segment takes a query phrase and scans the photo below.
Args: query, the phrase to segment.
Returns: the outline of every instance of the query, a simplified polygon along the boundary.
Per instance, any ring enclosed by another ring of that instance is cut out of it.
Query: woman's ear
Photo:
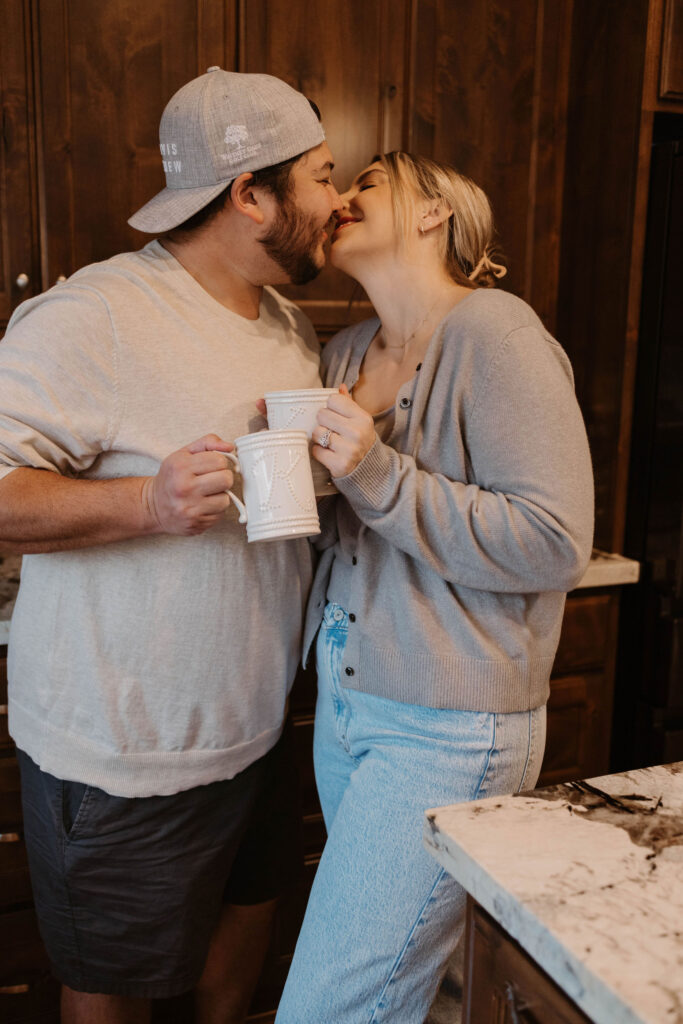
[[[263,190],[253,188],[253,174],[246,172],[237,177],[232,183],[231,192],[231,200],[233,208],[239,213],[248,217],[258,224],[263,224],[265,217],[265,212],[262,205]]]
[[[453,215],[453,211],[447,205],[440,203],[435,203],[423,207],[418,223],[418,230],[423,234],[441,225]]]

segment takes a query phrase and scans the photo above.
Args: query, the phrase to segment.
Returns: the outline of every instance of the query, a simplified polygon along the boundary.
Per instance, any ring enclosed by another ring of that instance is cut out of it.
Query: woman
[[[319,686],[314,753],[317,780],[328,836],[277,1019],[280,1024],[422,1023],[461,931],[465,894],[422,847],[423,812],[429,807],[533,788],[543,759],[548,682],[559,636],[566,591],[577,585],[591,551],[593,494],[589,452],[567,357],[524,301],[489,287],[505,270],[492,259],[494,226],[485,194],[469,180],[426,159],[395,152],[374,161],[347,191],[332,239],[331,262],[362,283],[379,317],[340,332],[323,351],[325,385],[341,387],[319,416],[314,456],[330,470],[340,494],[333,499],[308,616],[307,647],[316,633]]]

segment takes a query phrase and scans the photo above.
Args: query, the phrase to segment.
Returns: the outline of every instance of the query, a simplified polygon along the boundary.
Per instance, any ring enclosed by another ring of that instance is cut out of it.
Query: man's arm
[[[95,480],[72,479],[41,469],[17,468],[0,480],[0,553],[26,554],[70,550],[155,534],[193,535],[202,533],[216,523],[231,502],[227,493],[233,483],[233,475],[223,454],[234,447],[215,435],[207,435],[165,458],[156,476]]]

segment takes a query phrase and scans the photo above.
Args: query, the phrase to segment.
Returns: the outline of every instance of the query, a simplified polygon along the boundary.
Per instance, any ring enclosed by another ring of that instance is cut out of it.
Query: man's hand
[[[151,532],[190,536],[203,533],[215,524],[229,506],[230,498],[226,492],[232,487],[234,478],[228,461],[222,453],[231,452],[235,446],[210,433],[169,456],[162,462],[158,475],[145,479],[142,490],[142,498],[146,511],[155,526]]]
[[[313,433],[314,445],[312,451],[313,456],[330,471],[332,477],[343,477],[352,472],[374,444],[376,433],[372,416],[352,399],[346,385],[341,384],[339,394],[330,395],[327,406],[318,412],[318,424]],[[322,448],[318,442],[326,438],[329,444]]]

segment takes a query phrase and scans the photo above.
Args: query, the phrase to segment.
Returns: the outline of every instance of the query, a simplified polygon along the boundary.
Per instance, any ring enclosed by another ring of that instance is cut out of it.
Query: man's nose
[[[335,215],[339,213],[343,205],[343,200],[339,193],[334,185],[331,185],[331,191],[332,211]]]

